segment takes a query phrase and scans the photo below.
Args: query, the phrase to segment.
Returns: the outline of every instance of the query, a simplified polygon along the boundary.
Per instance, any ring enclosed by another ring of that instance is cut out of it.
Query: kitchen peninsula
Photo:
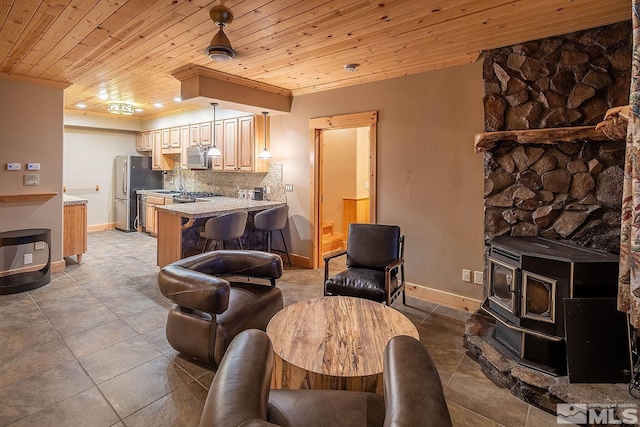
[[[197,247],[198,242],[203,243],[198,234],[203,230],[207,219],[238,211],[247,211],[249,215],[245,232],[245,236],[250,235],[253,228],[253,217],[256,212],[285,205],[285,202],[273,201],[263,201],[226,197],[215,197],[209,201],[193,203],[186,203],[157,206],[158,216],[157,241],[157,263],[160,268],[168,264],[200,251],[201,247]]]

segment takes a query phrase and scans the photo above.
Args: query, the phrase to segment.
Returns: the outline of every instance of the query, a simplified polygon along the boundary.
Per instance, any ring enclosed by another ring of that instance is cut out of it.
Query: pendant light
[[[216,113],[215,115],[216,107],[220,104],[216,103],[210,103],[214,110],[213,117],[212,133],[213,131],[213,143],[212,147],[208,150],[207,155],[209,156],[216,157],[220,157],[221,153],[219,149],[217,148],[216,143]]]
[[[262,152],[260,153],[259,158],[264,159],[269,159],[272,157],[266,146],[267,138],[267,118],[268,112],[262,112],[262,113],[264,117],[264,148]]]

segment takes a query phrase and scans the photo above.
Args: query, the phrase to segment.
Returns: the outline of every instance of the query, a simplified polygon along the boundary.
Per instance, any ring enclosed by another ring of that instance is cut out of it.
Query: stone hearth
[[[556,377],[522,365],[500,344],[492,337],[495,324],[493,319],[481,312],[477,312],[470,317],[466,324],[464,339],[464,346],[467,350],[467,354],[478,362],[483,373],[493,382],[497,385],[509,389],[511,393],[528,403],[540,408],[556,416],[556,405],[560,403],[579,403],[586,404],[593,408],[605,408],[609,405],[638,405],[640,402],[629,393],[627,384],[580,384],[570,383],[567,376]]]

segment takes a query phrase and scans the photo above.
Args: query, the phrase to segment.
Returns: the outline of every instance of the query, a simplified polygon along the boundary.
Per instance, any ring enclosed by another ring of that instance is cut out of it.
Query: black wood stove
[[[615,311],[618,271],[618,256],[602,251],[582,247],[569,243],[535,237],[497,236],[489,240],[489,256],[487,262],[487,277],[486,298],[481,308],[496,319],[494,338],[517,357],[521,363],[554,375],[570,375],[571,382],[625,382],[629,379],[628,332],[625,314]],[[620,361],[613,369],[615,373],[601,371],[598,360],[604,357],[610,362],[612,348]],[[614,320],[618,323],[604,325]]]

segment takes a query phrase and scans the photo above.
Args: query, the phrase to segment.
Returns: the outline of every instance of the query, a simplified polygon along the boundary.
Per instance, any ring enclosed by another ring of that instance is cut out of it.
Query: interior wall
[[[87,199],[87,226],[95,228],[106,227],[115,221],[114,203],[115,189],[114,159],[118,155],[142,155],[135,150],[135,132],[69,126],[64,127],[63,185],[68,188],[67,194]],[[95,185],[99,185],[99,191],[95,191]]]
[[[357,159],[356,174],[356,192],[355,197],[360,199],[361,198],[369,198],[369,160],[370,156],[369,149],[370,151],[369,127],[357,128],[357,140],[356,155]]]
[[[293,253],[305,257],[312,257],[310,218],[312,194],[309,119],[319,117],[378,110],[377,139],[377,210],[379,223],[400,225],[406,237],[405,255],[407,280],[412,283],[476,299],[482,299],[482,286],[463,282],[460,277],[462,268],[483,271],[483,173],[482,156],[473,152],[474,133],[483,131],[483,96],[482,63],[475,63],[420,74],[312,94],[294,97],[291,114],[272,117],[272,153],[274,160],[284,164],[284,183],[293,185],[294,191],[286,194],[291,214],[288,231]]]
[[[0,94],[2,94],[0,105],[0,161],[2,168],[0,172],[0,194],[22,194],[55,192],[59,194],[46,201],[37,202],[0,203],[0,231],[31,228],[51,228],[51,250],[52,262],[62,261],[62,222],[63,214],[62,191],[63,125],[63,89],[47,87],[0,79]],[[40,163],[40,170],[36,172],[39,176],[39,186],[24,186],[23,181],[27,163]],[[7,171],[7,162],[21,162],[22,168],[18,171]]]
[[[357,142],[356,138],[357,134],[356,129],[340,129],[323,131],[323,191],[323,220],[333,222],[333,233],[342,233],[343,227],[343,197],[355,197],[356,190],[357,164],[356,154]]]

